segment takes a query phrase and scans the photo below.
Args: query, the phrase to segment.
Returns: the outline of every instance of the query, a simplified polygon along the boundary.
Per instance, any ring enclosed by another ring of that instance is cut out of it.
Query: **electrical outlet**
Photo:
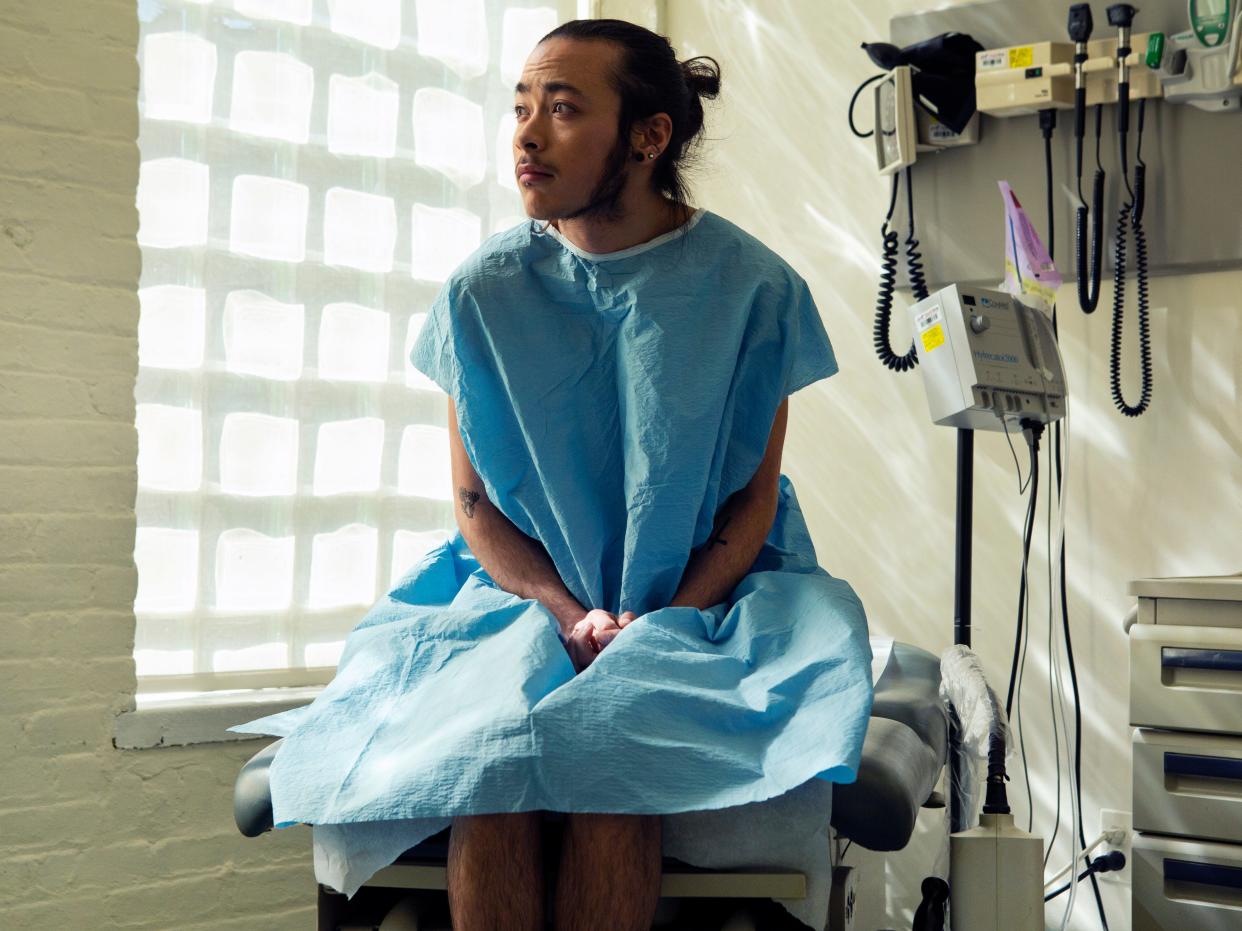
[[[1133,829],[1132,828],[1132,812],[1104,809],[1100,812],[1100,833],[1116,835],[1101,844],[1094,853],[1093,857],[1116,850],[1122,852],[1126,859],[1126,865],[1122,870],[1097,874],[1099,881],[1129,885],[1131,881],[1131,866]]]

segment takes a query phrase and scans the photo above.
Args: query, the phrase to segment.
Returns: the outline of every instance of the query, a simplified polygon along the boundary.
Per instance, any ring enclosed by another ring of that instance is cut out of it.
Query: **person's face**
[[[608,80],[621,50],[611,42],[554,38],[538,45],[526,62],[515,92],[516,125],[513,149],[517,181],[528,217],[547,220],[567,217],[589,204],[605,173],[616,144],[621,99]]]

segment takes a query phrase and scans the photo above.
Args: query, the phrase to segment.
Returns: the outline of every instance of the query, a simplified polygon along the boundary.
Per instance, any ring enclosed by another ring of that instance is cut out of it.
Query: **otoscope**
[[[1152,390],[1152,377],[1148,313],[1147,250],[1142,220],[1145,203],[1145,164],[1140,156],[1145,113],[1145,99],[1139,102],[1134,181],[1131,187],[1128,169],[1127,137],[1129,126],[1129,40],[1135,9],[1132,5],[1121,3],[1107,7],[1108,22],[1119,28],[1117,53],[1118,67],[1118,100],[1117,125],[1122,176],[1129,198],[1117,215],[1114,261],[1114,301],[1110,351],[1110,387],[1115,406],[1125,416],[1136,417],[1145,412],[1150,402]],[[1141,398],[1134,407],[1126,403],[1120,386],[1120,354],[1125,297],[1126,247],[1127,224],[1134,237],[1141,375]]]
[[[1088,57],[1086,46],[1094,27],[1089,3],[1080,3],[1070,6],[1068,22],[1069,35],[1074,44],[1076,172],[1079,203],[1076,215],[1076,243],[1077,289],[1080,306],[1084,312],[1090,314],[1096,309],[1099,301],[1103,244],[1103,215],[1105,184],[1105,174],[1100,159],[1101,111],[1096,107],[1096,170],[1094,178],[1092,203],[1090,212],[1082,192],[1083,154],[1083,141],[1085,130],[1086,94],[1084,64]],[[1088,272],[1088,217],[1090,213],[1090,269]]]
[[[1118,46],[1117,50],[1118,72],[1118,131],[1121,141],[1121,155],[1123,170],[1126,163],[1126,151],[1125,140],[1129,126],[1129,72],[1128,57],[1131,51],[1129,44],[1131,30],[1136,8],[1129,4],[1119,3],[1107,7],[1108,24],[1118,27]]]

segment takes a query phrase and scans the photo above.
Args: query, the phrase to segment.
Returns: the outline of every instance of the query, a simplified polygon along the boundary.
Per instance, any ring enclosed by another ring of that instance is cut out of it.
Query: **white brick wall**
[[[122,752],[112,746],[114,716],[133,706],[135,430],[133,426],[140,253],[136,240],[138,29],[135,0],[7,0],[0,10],[0,642],[0,928],[283,929],[312,927],[315,891],[307,831],[295,828],[248,841],[237,833],[231,815],[231,784],[241,764],[261,742]]]

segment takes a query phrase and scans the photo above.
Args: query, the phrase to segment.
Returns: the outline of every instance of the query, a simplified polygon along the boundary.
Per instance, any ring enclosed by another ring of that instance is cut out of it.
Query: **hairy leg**
[[[595,931],[605,927],[615,931],[650,931],[659,896],[661,873],[661,823],[659,815],[630,815],[574,813],[567,815],[555,902],[555,926],[558,931]]]
[[[544,906],[540,812],[531,812],[462,816],[453,819],[447,862],[448,897],[453,929],[460,931],[542,931]]]

